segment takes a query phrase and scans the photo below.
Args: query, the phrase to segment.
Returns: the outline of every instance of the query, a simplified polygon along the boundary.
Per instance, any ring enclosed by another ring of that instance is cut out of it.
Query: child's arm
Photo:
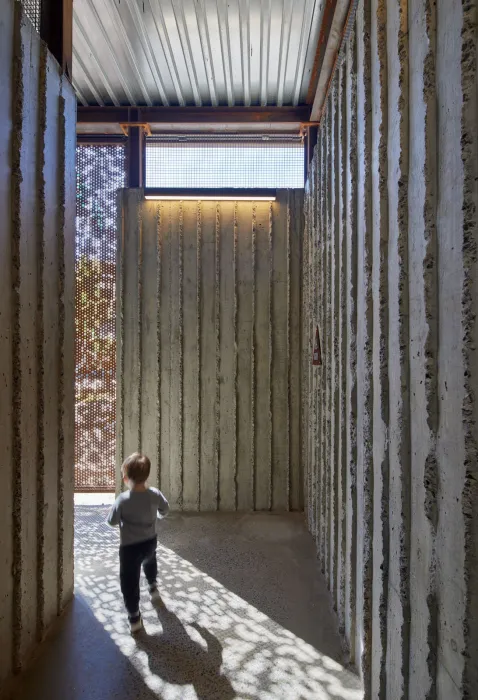
[[[119,496],[111,508],[107,517],[107,524],[112,527],[118,526],[120,523],[120,508],[121,502]]]
[[[159,501],[157,509],[158,513],[162,518],[166,516],[169,510],[169,506],[168,502],[164,496],[161,491],[157,490],[157,494],[159,498]]]

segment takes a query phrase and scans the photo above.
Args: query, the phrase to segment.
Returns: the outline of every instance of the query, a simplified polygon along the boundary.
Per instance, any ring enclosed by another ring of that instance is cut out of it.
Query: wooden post
[[[50,52],[56,59],[63,71],[70,81],[72,80],[72,37],[73,15],[73,0],[42,0],[41,7],[40,36],[46,43]]]

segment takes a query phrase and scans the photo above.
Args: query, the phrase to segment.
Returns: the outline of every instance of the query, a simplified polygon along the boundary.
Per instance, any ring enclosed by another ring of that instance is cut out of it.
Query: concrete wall
[[[18,670],[71,596],[73,589],[73,536],[74,310],[73,300],[75,189],[75,139],[76,103],[73,90],[23,14],[21,4],[0,0],[0,423],[2,476],[0,494],[0,687],[13,669]]]
[[[307,466],[307,514],[352,660],[362,672],[367,698],[439,698],[443,700],[478,697],[478,492],[476,391],[478,387],[477,328],[478,297],[477,276],[477,0],[449,2],[445,0],[361,0],[353,30],[331,87],[306,194],[306,232],[304,246],[304,366],[308,373],[308,402],[303,405],[308,417]],[[325,362],[321,368],[311,367],[312,337],[318,322]]]
[[[152,458],[152,482],[161,486],[174,508],[189,510],[297,510],[303,507],[300,406],[301,366],[301,245],[303,234],[303,190],[279,191],[277,202],[144,202],[142,190],[124,190],[120,195],[120,216],[118,249],[117,402],[117,469],[126,455],[140,448]]]

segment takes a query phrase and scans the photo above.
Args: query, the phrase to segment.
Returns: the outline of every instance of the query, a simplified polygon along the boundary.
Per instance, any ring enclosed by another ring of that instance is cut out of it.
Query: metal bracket
[[[148,136],[152,136],[151,128],[149,123],[131,122],[123,122],[119,124],[124,135],[128,137],[128,131],[129,127],[138,127],[144,129],[144,133]]]

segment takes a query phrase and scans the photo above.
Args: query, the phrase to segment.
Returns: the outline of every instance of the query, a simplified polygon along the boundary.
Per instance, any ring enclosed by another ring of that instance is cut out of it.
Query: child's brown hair
[[[139,453],[133,453],[123,462],[122,469],[123,476],[137,486],[146,482],[149,476],[151,467],[150,459],[146,456]]]

